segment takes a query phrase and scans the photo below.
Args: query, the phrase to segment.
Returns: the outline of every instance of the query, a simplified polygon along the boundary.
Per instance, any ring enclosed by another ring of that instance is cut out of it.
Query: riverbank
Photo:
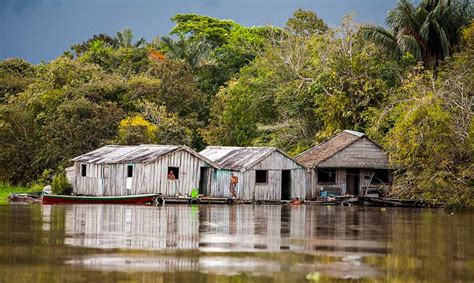
[[[14,186],[7,184],[3,183],[0,183],[0,205],[7,204],[8,204],[8,197],[10,194],[17,193],[23,193],[30,192],[30,190],[28,187],[18,186]]]

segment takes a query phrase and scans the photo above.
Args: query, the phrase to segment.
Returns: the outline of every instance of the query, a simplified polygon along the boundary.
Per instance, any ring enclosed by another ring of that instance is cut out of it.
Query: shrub
[[[33,193],[38,192],[42,192],[44,186],[38,183],[33,183],[35,184],[32,184],[28,190],[28,192]]]
[[[63,195],[68,195],[72,193],[72,187],[70,183],[68,181],[64,172],[58,174],[53,178],[52,187],[52,191],[54,194]]]

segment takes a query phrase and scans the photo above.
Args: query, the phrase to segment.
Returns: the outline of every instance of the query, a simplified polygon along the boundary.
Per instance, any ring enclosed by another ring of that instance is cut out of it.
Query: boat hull
[[[137,204],[149,202],[153,201],[159,194],[147,194],[145,195],[116,196],[91,197],[93,196],[77,196],[55,195],[44,195],[42,201],[45,204]]]

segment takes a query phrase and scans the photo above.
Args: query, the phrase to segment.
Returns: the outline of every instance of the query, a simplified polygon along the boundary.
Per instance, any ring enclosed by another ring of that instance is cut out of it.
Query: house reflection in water
[[[76,205],[66,208],[65,233],[65,244],[74,246],[108,249],[180,250],[197,250],[205,252],[250,252],[261,251],[272,252],[288,250],[306,253],[335,253],[340,256],[350,252],[377,253],[386,251],[386,244],[380,222],[390,221],[390,219],[374,218],[372,214],[367,214],[363,211],[342,210],[338,207],[321,207],[317,208],[309,206],[258,206],[250,205],[228,206],[182,206],[178,205],[161,207],[109,205]]]

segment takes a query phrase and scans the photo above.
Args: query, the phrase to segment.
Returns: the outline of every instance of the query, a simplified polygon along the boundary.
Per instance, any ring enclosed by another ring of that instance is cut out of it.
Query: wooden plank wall
[[[313,199],[319,196],[322,189],[327,187],[332,188],[340,188],[343,195],[346,191],[347,186],[346,183],[346,169],[336,169],[336,178],[335,183],[318,183],[318,169],[311,169],[309,176],[310,181],[307,185],[307,190],[309,191],[306,196],[309,196],[309,199]],[[322,170],[328,170],[323,168]]]
[[[281,192],[282,170],[291,170],[291,198],[297,197],[301,199],[305,199],[306,189],[306,176],[305,169],[279,152],[275,152],[245,172],[226,170],[214,170],[212,175],[211,196],[218,197],[230,197],[229,189],[230,179],[230,174],[233,173],[239,178],[239,183],[237,187],[237,194],[239,198],[246,200],[272,200],[276,201],[281,200]],[[265,184],[256,184],[255,181],[256,170],[268,170],[268,182]]]
[[[364,193],[364,187],[368,187],[370,186],[371,178],[373,171],[374,170],[368,169],[362,169],[360,170],[359,185],[359,193],[362,194]]]
[[[205,162],[195,156],[184,150],[180,150],[161,157],[152,163],[142,164],[137,164],[134,173],[136,173],[132,182],[132,194],[155,193],[161,193],[165,195],[180,194],[185,194],[190,195],[191,189],[199,187],[200,169],[201,166],[206,166]],[[167,179],[168,167],[179,167],[179,175],[177,180],[172,181]]]
[[[294,198],[298,197],[299,199],[304,200],[306,195],[306,186],[307,188],[306,179],[306,170],[304,169],[295,169],[291,171],[291,197]]]
[[[176,194],[190,194],[192,188],[198,188],[200,176],[200,167],[208,167],[207,163],[195,156],[184,150],[180,150],[163,156],[150,163],[138,163],[134,164],[131,194],[161,193],[165,195]],[[109,196],[126,195],[127,164],[86,164],[87,168],[87,177],[81,177],[81,163],[74,164],[75,172],[74,193],[86,195],[102,195]],[[168,167],[179,167],[179,175],[177,180],[172,181],[167,179]],[[99,182],[103,183],[103,192],[98,191],[100,187]]]
[[[341,188],[343,194],[347,192],[347,182],[346,169],[336,169],[336,183],[324,183],[322,184],[318,183],[317,174],[317,169],[311,169],[310,173],[308,173],[308,177],[309,181],[307,185],[308,187],[306,195],[308,199],[313,199],[320,196],[320,192],[324,187]],[[359,192],[360,194],[364,193],[363,187],[369,187],[372,174],[374,170],[372,169],[359,169]],[[391,174],[389,174],[389,183],[391,183]],[[327,170],[325,167],[321,170]]]
[[[243,173],[239,171],[225,170],[219,170],[213,169],[211,176],[211,190],[209,195],[213,197],[231,197],[229,190],[231,172],[238,177],[239,181],[236,188],[237,196],[242,199],[249,199],[247,191],[243,190],[244,186],[244,177]]]

